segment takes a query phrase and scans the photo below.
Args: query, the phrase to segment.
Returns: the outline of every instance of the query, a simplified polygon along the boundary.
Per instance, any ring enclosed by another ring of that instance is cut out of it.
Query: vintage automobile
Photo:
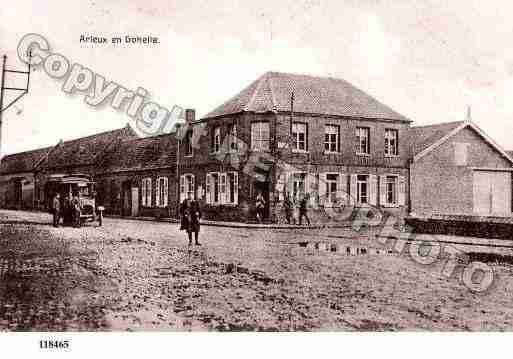
[[[64,224],[72,224],[72,217],[71,200],[73,196],[78,195],[80,199],[80,224],[87,222],[93,222],[97,220],[101,227],[103,220],[103,212],[104,208],[96,205],[96,196],[95,183],[90,176],[82,174],[74,174],[72,175],[51,175],[47,180],[45,188],[45,192],[47,200],[47,208],[52,210],[52,202],[56,193],[60,193],[61,203],[61,210]]]

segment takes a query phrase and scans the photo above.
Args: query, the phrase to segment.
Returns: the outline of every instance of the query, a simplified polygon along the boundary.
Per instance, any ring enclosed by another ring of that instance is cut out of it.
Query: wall
[[[435,213],[448,214],[473,214],[473,173],[471,167],[487,167],[500,168],[511,167],[510,163],[498,152],[487,143],[471,128],[467,127],[459,132],[434,150],[411,165],[412,187],[411,193],[412,199],[412,213],[419,216],[428,216]],[[455,163],[455,143],[468,143],[467,165],[458,167]]]
[[[169,168],[151,170],[113,173],[103,174],[99,176],[97,180],[98,198],[98,203],[104,206],[106,214],[121,215],[128,216],[132,214],[122,212],[123,196],[122,191],[124,183],[129,183],[129,188],[136,187],[139,189],[139,194],[138,205],[139,211],[138,216],[159,217],[176,217],[178,203],[176,197],[176,192],[177,184],[174,175],[174,170]],[[168,177],[168,205],[164,207],[158,207],[156,204],[156,181],[158,177]],[[142,206],[142,197],[141,184],[143,178],[152,178],[152,183],[151,206]],[[131,206],[132,199],[130,195],[129,201]]]
[[[406,205],[408,201],[408,172],[407,168],[408,154],[406,137],[409,124],[402,122],[393,122],[332,118],[313,116],[301,116],[296,114],[295,119],[301,122],[308,122],[309,154],[295,154],[288,150],[277,150],[277,158],[302,170],[313,173],[327,172],[373,174],[397,174],[404,177],[406,184]],[[254,178],[242,172],[243,166],[238,168],[230,162],[230,157],[217,156],[212,153],[212,141],[213,129],[217,126],[221,126],[221,136],[223,140],[228,133],[229,124],[237,123],[237,137],[249,147],[251,143],[251,121],[269,121],[271,133],[271,145],[276,139],[279,141],[289,134],[289,115],[269,113],[262,114],[244,113],[207,120],[205,128],[199,142],[199,149],[195,149],[192,157],[184,157],[185,147],[183,143],[180,152],[179,175],[189,173],[195,175],[195,185],[205,188],[206,172],[218,172],[239,171],[239,206],[211,206],[204,203],[204,198],[200,198],[204,209],[205,218],[227,220],[254,220],[255,216],[254,202],[255,192],[253,184]],[[324,154],[324,140],[325,124],[336,124],[340,126],[341,150],[339,154]],[[272,204],[270,211],[270,219],[275,222],[284,222],[284,214],[276,191],[276,170],[271,169],[269,177],[270,200]],[[364,157],[355,155],[356,125],[370,127],[370,155]],[[399,155],[391,159],[384,156],[384,140],[385,128],[393,128],[399,130]],[[384,210],[404,217],[407,212],[407,205],[396,208],[388,208]],[[311,213],[316,222],[327,220],[323,210],[312,210]],[[243,157],[242,165],[252,155],[250,151]]]
[[[0,176],[0,208],[25,209],[30,209],[34,208],[34,173],[20,173]],[[20,203],[14,198],[15,188],[15,181],[21,180],[22,188],[22,202]]]

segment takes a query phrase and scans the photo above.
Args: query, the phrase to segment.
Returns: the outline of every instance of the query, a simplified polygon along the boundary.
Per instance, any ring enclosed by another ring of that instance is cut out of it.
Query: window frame
[[[229,152],[236,152],[238,151],[237,132],[237,124],[235,123],[231,123],[228,128],[229,142]]]
[[[271,134],[270,131],[270,121],[253,121],[250,126],[251,144],[251,151],[259,151],[263,152],[270,151]],[[262,139],[265,132],[262,129],[264,124],[267,128],[267,132],[268,136],[266,139]],[[262,127],[258,127],[258,136],[255,136],[256,132],[254,130],[254,126],[262,126]],[[261,146],[261,144],[266,144],[266,146]]]
[[[357,140],[356,149],[356,154],[362,156],[369,156],[370,154],[370,127],[361,126],[357,126],[356,129],[356,142]],[[365,133],[366,134],[365,139],[366,139],[365,144],[365,148],[362,152],[362,139],[361,132]]]
[[[194,150],[192,142],[193,134],[193,130],[191,129],[187,131],[185,135],[185,150],[184,157],[193,157],[194,153]]]
[[[339,125],[331,124],[325,124],[324,137],[324,153],[332,154],[336,153],[340,153],[340,127]],[[327,128],[333,128],[335,129],[335,133],[330,133]],[[335,144],[335,151],[331,150],[331,144]],[[330,137],[331,135],[335,135],[335,141],[333,141]],[[327,137],[328,135],[328,141],[327,139],[326,135]]]
[[[300,197],[300,195],[304,195],[305,194],[307,189],[306,187],[307,183],[306,184],[308,173],[306,172],[293,172],[292,175],[292,190],[291,197],[295,202],[299,201]],[[299,183],[302,183],[296,180],[298,179],[302,179],[303,186],[302,184],[303,191],[301,193]],[[295,185],[298,184],[298,186]]]
[[[390,128],[385,128],[385,136],[384,153],[386,157],[395,157],[399,156],[399,131],[398,129]],[[391,141],[393,141],[394,146],[392,148],[391,145]],[[393,153],[392,154],[390,148],[394,149]],[[395,135],[391,137],[389,135],[391,133]]]
[[[298,153],[304,153],[308,152],[308,124],[309,123],[296,121],[292,123],[292,136],[294,144],[292,151]],[[303,144],[304,148],[303,149],[299,148],[300,146],[300,141],[299,137],[302,133],[304,135]],[[304,132],[301,132],[297,131],[298,126],[302,126]]]
[[[327,172],[326,171],[324,180],[325,182],[325,192],[326,202],[329,204],[333,204],[337,202],[337,192],[340,191],[339,186],[340,174],[336,172]],[[330,187],[331,183],[335,185],[335,191],[333,192]],[[328,176],[334,176],[332,175],[336,176],[336,180],[328,179]],[[330,197],[334,197],[333,199]]]
[[[366,174],[357,174],[356,177],[356,192],[357,190],[356,200],[358,205],[366,205],[370,204],[370,192],[369,194],[370,186],[370,175]],[[365,201],[366,202],[362,201],[362,188],[365,183]],[[361,177],[365,177],[365,180],[360,179]]]
[[[141,206],[150,208],[153,207],[152,200],[152,178],[150,177],[146,177],[142,179],[141,186]]]
[[[212,153],[219,153],[221,149],[221,126],[219,125],[217,125],[213,127],[212,147]]]
[[[156,187],[159,191],[156,191],[156,206],[159,207],[167,207],[168,203],[169,189],[169,182],[168,177],[164,176],[159,176],[156,180]]]
[[[392,207],[400,205],[399,204],[399,199],[398,201],[399,193],[399,187],[398,189],[399,183],[399,176],[394,174],[386,174],[385,177],[385,205],[388,206]],[[395,200],[393,202],[389,202],[388,197],[389,191],[389,187],[387,186],[392,183],[393,183],[394,187],[393,188],[394,190],[393,195]],[[393,182],[388,181],[392,178],[395,180]]]

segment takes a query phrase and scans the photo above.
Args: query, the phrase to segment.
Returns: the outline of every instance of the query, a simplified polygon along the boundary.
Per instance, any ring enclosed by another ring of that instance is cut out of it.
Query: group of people
[[[194,244],[200,246],[199,240],[200,222],[202,215],[200,204],[193,197],[190,192],[180,205],[179,211],[180,215],[180,229],[186,231],[189,245],[193,245],[193,235],[194,237]],[[311,223],[308,214],[308,208],[309,194],[304,194],[299,202],[299,213],[298,224],[301,225],[304,218],[309,226]],[[287,193],[284,200],[284,206],[286,219],[289,224],[296,224],[295,218],[293,213],[295,205]],[[263,222],[265,206],[266,202],[261,192],[258,191],[255,202],[256,216],[258,221]]]
[[[308,208],[309,194],[304,194],[299,201],[299,213],[298,224],[302,225],[303,218],[306,219],[307,224],[310,225],[311,224],[310,220],[308,216]],[[294,216],[294,203],[288,194],[285,195],[284,204],[285,216],[288,224],[297,224]],[[255,204],[256,212],[256,216],[259,223],[261,223],[264,217],[265,204],[265,200],[261,192],[258,191]]]
[[[81,202],[80,193],[74,193],[72,197],[67,196],[61,201],[60,193],[56,193],[53,199],[52,205],[53,223],[53,227],[59,227],[61,219],[62,218],[64,223],[72,223],[74,227],[80,227],[81,223],[80,221],[81,211]]]

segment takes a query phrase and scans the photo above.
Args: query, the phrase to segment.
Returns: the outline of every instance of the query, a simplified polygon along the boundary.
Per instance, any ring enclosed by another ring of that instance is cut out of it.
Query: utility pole
[[[0,153],[1,155],[2,135],[2,128],[3,120],[2,116],[4,111],[5,111],[15,103],[23,96],[28,93],[29,87],[31,67],[31,52],[29,52],[29,56],[28,67],[27,71],[12,70],[6,69],[6,64],[7,56],[3,54],[3,59],[1,79],[0,88]],[[26,86],[24,88],[12,87],[5,87],[5,77],[6,73],[14,73],[23,74],[27,76]],[[11,101],[4,107],[4,96],[6,91],[21,91],[21,93]]]

